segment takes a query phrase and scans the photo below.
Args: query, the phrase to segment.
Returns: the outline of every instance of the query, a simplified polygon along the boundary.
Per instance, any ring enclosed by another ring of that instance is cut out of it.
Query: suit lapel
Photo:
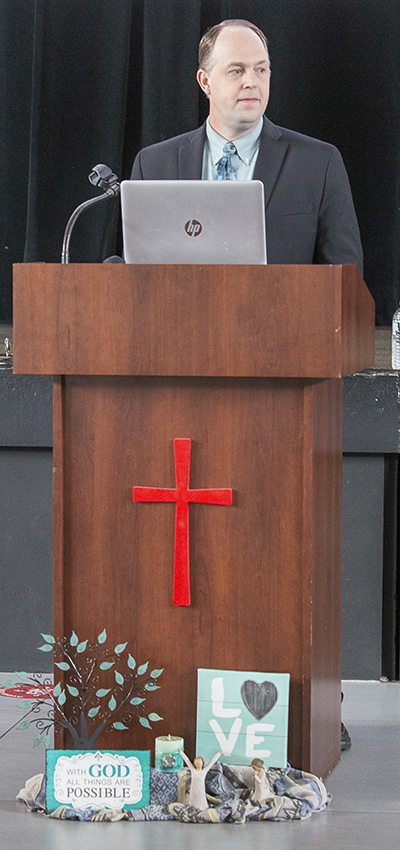
[[[254,172],[253,179],[261,180],[264,184],[265,206],[267,208],[275,185],[279,175],[286,153],[288,145],[284,139],[280,130],[266,118],[264,118],[264,126],[261,133],[260,140],[260,146]]]
[[[201,179],[202,173],[203,155],[203,151],[205,139],[205,125],[204,125],[187,136],[178,151],[178,179]]]

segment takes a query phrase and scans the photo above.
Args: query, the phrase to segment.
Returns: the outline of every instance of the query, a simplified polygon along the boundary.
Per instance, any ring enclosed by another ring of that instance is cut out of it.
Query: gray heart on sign
[[[261,720],[273,707],[277,701],[278,697],[278,692],[276,687],[272,682],[266,681],[259,683],[252,680],[246,680],[241,687],[241,695],[243,703],[249,711],[257,720]]]

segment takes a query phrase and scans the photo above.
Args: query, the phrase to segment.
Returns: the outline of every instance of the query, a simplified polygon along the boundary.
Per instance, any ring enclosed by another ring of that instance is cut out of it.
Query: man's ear
[[[210,90],[209,79],[208,75],[204,69],[198,69],[196,77],[197,81],[201,88],[204,93],[208,96],[210,95]]]

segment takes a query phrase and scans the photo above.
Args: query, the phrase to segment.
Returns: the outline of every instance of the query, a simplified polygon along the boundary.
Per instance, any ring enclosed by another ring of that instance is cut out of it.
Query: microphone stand
[[[119,196],[120,188],[120,184],[116,175],[105,164],[97,164],[88,176],[89,181],[103,190],[105,194],[88,200],[79,205],[73,212],[68,221],[65,229],[62,247],[61,264],[69,263],[69,248],[72,231],[78,218],[83,211],[93,205],[108,198]]]

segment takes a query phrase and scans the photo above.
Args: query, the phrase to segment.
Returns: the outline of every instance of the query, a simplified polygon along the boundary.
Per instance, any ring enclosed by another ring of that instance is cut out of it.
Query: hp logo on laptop
[[[190,236],[199,236],[202,231],[202,226],[200,222],[196,220],[192,219],[187,221],[185,225],[185,229],[186,233]]]

